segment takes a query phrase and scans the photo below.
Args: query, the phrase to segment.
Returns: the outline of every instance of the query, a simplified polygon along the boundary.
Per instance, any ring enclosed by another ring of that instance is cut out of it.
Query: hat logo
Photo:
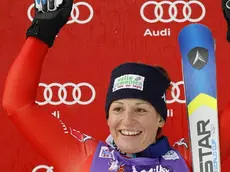
[[[145,77],[139,75],[131,74],[126,74],[124,75],[123,75],[119,77],[117,77],[114,81],[113,87],[112,91],[114,92],[121,89],[134,89],[138,90],[143,91]]]

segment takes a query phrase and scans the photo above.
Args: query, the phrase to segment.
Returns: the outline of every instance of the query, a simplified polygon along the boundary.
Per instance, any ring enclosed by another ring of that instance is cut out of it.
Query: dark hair
[[[162,134],[162,128],[160,126],[157,131],[156,137],[157,141],[159,137],[160,138]]]

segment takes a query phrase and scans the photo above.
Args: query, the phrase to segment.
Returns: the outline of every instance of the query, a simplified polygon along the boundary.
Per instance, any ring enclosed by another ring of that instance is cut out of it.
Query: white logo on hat
[[[123,75],[119,77],[118,77],[114,80],[113,91],[114,92],[121,89],[134,89],[143,91],[145,77],[139,75],[131,74],[125,74],[127,75]]]

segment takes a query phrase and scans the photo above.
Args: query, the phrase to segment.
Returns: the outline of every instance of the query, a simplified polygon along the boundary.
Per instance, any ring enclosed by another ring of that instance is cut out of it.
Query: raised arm
[[[27,139],[41,154],[45,158],[54,166],[55,171],[68,172],[77,172],[81,165],[93,152],[96,145],[96,141],[92,139],[87,140],[86,142],[81,139],[73,137],[73,130],[69,128],[61,121],[54,117],[43,107],[39,107],[35,102],[43,61],[49,49],[53,44],[54,39],[56,35],[61,28],[67,21],[69,15],[57,14],[52,16],[47,15],[49,18],[44,21],[41,16],[34,19],[32,26],[28,30],[27,35],[28,37],[20,53],[12,65],[8,74],[5,86],[3,98],[3,106],[10,118],[19,130]],[[63,11],[69,14],[72,6],[68,7],[65,3],[61,8],[65,7]]]

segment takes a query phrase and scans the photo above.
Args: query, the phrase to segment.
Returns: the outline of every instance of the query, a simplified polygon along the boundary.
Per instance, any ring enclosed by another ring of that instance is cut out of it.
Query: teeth
[[[137,135],[141,133],[141,131],[133,131],[121,130],[120,132],[124,135],[132,136]]]

